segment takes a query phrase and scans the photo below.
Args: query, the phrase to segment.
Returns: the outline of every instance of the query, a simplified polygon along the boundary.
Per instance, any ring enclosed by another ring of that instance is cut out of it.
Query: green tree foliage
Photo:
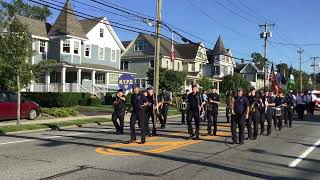
[[[233,74],[235,75],[230,75],[224,76],[221,83],[220,84],[220,91],[224,93],[232,91],[234,91],[238,88],[240,87],[244,89],[244,91],[248,91],[250,87],[250,82],[243,77],[242,75],[238,74]]]
[[[202,88],[204,91],[208,91],[208,90],[212,89],[213,85],[213,83],[209,78],[204,76],[205,77],[203,77],[198,81],[197,82]]]
[[[175,71],[162,68],[160,68],[160,72],[159,77],[160,75],[159,84],[160,88],[164,88],[168,90],[173,92],[174,94],[182,92],[185,80],[186,80],[186,73],[182,71]],[[154,71],[153,69],[149,69],[147,73],[148,80],[146,81],[153,86],[154,73]]]
[[[14,0],[10,2],[6,1],[0,1],[0,5],[2,8],[2,15],[7,17],[9,19],[13,17],[15,15],[19,15],[36,19],[44,21],[52,14],[49,8],[44,6],[40,6],[30,5],[24,2],[22,1],[24,0]]]
[[[251,54],[251,57],[254,63],[258,63],[261,64],[265,62],[262,60],[264,60],[263,56],[259,53],[257,52],[255,52]]]

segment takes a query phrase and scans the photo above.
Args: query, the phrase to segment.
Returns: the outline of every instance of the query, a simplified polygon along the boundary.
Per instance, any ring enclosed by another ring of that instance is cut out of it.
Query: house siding
[[[48,59],[47,58],[47,57],[46,53],[40,53],[39,51],[40,45],[40,41],[38,40],[34,40],[33,43],[33,49],[35,52],[33,59],[34,59],[34,64],[38,64],[40,61]]]
[[[60,60],[60,39],[53,39],[49,41],[48,44],[48,59],[51,59]]]
[[[149,66],[149,60],[144,59],[140,60],[142,59],[133,59],[129,60],[130,64],[129,66],[130,72],[136,73],[135,78],[145,78],[147,77],[146,73],[150,67]]]

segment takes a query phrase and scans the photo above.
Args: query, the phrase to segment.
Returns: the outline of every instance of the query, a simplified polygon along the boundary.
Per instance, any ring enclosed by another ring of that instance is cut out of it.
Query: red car
[[[0,120],[5,120],[16,119],[17,115],[17,95],[13,93],[4,91],[0,91]],[[25,97],[21,96],[21,106],[20,115],[22,119],[28,119],[32,120],[36,118],[39,115],[40,109],[38,104],[32,101],[26,99]]]

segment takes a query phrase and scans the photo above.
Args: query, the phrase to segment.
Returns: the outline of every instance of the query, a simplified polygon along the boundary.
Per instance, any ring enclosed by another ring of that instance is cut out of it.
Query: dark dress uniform
[[[181,117],[182,115],[181,123],[184,124],[185,124],[186,120],[186,110],[182,110],[181,108]],[[181,99],[182,99],[182,102],[187,102],[188,95],[186,94],[184,94]]]
[[[260,134],[264,134],[265,129],[264,128],[266,127],[264,127],[266,116],[266,107],[265,100],[266,102],[266,97],[265,95],[261,95],[260,97],[262,100],[262,105],[259,109],[260,115]]]
[[[245,119],[245,125],[247,128],[248,135],[248,139],[253,139],[252,128],[252,120],[251,115],[250,113],[248,119]],[[251,107],[251,104],[253,101],[251,97],[252,96],[247,96],[247,98],[249,102],[249,107]],[[248,110],[251,111],[251,109]]]
[[[270,135],[271,134],[271,130],[273,115],[273,106],[268,105],[267,108],[266,112],[267,126],[267,135]],[[275,103],[275,101],[273,100],[275,100],[273,96],[267,96],[266,99],[269,105],[270,104]]]
[[[234,104],[234,118],[232,118],[233,123],[232,130],[232,138],[234,143],[238,142],[237,141],[237,134],[236,129],[238,125],[239,131],[239,143],[242,144],[243,144],[244,140],[244,128],[247,111],[248,105],[249,107],[249,102],[247,97],[243,96],[239,97],[235,97]]]
[[[162,119],[159,120],[161,120],[160,124],[161,122],[161,128],[165,128],[167,120],[169,106],[169,102],[171,101],[170,95],[168,93],[164,93],[160,95],[160,99],[163,104],[161,105],[162,107],[160,110],[161,116],[162,114]]]
[[[116,129],[116,134],[123,134],[124,123],[124,119],[126,108],[126,104],[125,100],[121,99],[120,99],[117,95],[114,100],[114,111],[112,115],[112,121]],[[119,119],[119,124],[117,120],[117,119]]]
[[[230,121],[230,112],[231,110],[230,109],[231,105],[230,105],[232,97],[231,97],[230,93],[227,93],[226,96],[226,113],[227,123],[231,122]]]
[[[288,124],[291,129],[292,125],[292,117],[293,113],[294,101],[294,97],[293,99],[292,95],[288,95],[284,97],[284,102],[287,106],[284,109],[284,113],[285,125],[288,126]],[[288,123],[289,120],[289,125]]]
[[[207,111],[208,129],[208,134],[211,135],[212,133],[212,126],[214,126],[213,135],[216,135],[217,130],[217,126],[218,108],[218,104],[216,103],[211,103],[210,100],[215,101],[220,101],[219,96],[217,93],[211,93],[209,94],[208,95],[208,107]]]
[[[279,129],[280,132],[282,128],[283,114],[282,115],[275,117],[274,125],[276,128],[276,125]],[[275,100],[276,107],[280,106],[284,104],[284,98],[279,96],[277,96]]]
[[[260,100],[259,96],[255,95],[256,96],[249,96],[250,111],[249,118],[252,123],[253,123],[253,134],[252,139],[256,139],[258,134],[258,129],[260,118],[260,109],[262,106],[262,102]],[[249,133],[248,134],[249,136]],[[250,139],[250,136],[249,137]]]
[[[148,102],[149,103],[146,109],[146,133],[148,134],[150,133],[149,122],[149,121],[151,117],[153,127],[152,131],[152,135],[155,136],[156,134],[156,122],[154,116],[154,95],[149,95],[147,96]]]
[[[144,106],[144,103],[148,102],[148,100],[144,94],[140,93],[136,94],[133,94],[132,101],[132,105],[133,109],[132,114],[130,118],[130,124],[131,136],[131,140],[134,141],[136,140],[135,125],[137,120],[139,120],[141,135],[141,143],[145,143],[145,128],[146,114],[146,110],[147,106]]]
[[[196,139],[199,139],[200,117],[200,107],[201,103],[200,98],[200,93],[189,93],[187,99],[188,103],[187,118],[188,132],[190,135],[190,137],[194,137],[194,135],[192,125],[192,120],[193,118],[195,123],[196,129]]]

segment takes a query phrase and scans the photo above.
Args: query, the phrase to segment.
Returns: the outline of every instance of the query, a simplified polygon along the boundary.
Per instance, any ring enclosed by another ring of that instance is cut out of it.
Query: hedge
[[[40,107],[70,107],[78,105],[87,105],[91,95],[90,93],[80,93],[60,92],[47,92],[43,93],[31,92],[23,92],[22,95],[28,99],[33,101],[39,104]]]

